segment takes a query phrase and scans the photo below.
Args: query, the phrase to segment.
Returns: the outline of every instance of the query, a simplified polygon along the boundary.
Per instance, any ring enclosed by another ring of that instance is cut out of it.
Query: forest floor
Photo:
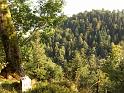
[[[0,77],[0,93],[22,93],[21,90],[20,81],[15,79],[6,79],[1,76]],[[36,87],[35,86],[34,82],[37,82],[34,80],[32,80],[33,84],[32,85],[32,89]]]
[[[21,91],[20,87],[19,84],[20,86],[20,81],[18,81],[15,79],[11,80],[13,79],[6,79],[1,76],[0,77],[0,93],[22,93],[19,91]]]

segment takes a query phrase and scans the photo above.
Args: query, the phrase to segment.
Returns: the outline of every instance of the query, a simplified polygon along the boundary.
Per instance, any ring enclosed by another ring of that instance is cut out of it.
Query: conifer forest
[[[38,4],[33,4],[33,1],[29,0],[0,0],[0,93],[19,93],[17,84],[14,81],[18,82],[20,77],[22,77],[26,75],[30,77],[33,83],[32,85],[32,89],[25,93],[124,93],[124,10],[114,10],[112,11],[104,9],[98,10],[86,11],[75,14],[71,16],[64,15],[62,11],[64,4],[63,0],[38,0]]]

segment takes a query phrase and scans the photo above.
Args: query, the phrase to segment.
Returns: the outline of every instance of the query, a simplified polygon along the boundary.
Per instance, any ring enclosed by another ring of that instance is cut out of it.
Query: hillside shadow
[[[1,84],[1,88],[3,88],[3,89],[11,92],[14,91],[18,93],[21,93],[21,90],[20,83],[16,82],[12,83],[3,83]]]

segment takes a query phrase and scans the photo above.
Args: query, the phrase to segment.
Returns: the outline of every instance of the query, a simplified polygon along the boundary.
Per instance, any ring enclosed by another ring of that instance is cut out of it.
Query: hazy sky
[[[86,10],[89,11],[93,9],[102,9],[103,8],[109,10],[115,10],[120,9],[118,10],[124,9],[124,0],[64,0],[65,2],[64,10],[63,10],[65,14],[70,16],[70,15],[78,13]]]

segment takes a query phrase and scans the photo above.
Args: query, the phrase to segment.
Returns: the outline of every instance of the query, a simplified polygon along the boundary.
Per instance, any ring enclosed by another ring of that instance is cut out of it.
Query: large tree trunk
[[[0,33],[1,39],[3,43],[4,48],[6,56],[6,59],[7,65],[3,70],[2,68],[1,75],[2,75],[7,78],[10,75],[14,75],[14,74],[19,76],[23,76],[24,75],[23,71],[21,67],[21,61],[19,49],[17,38],[17,34],[15,30],[15,28],[12,22],[11,14],[7,3],[7,0],[0,0]]]

